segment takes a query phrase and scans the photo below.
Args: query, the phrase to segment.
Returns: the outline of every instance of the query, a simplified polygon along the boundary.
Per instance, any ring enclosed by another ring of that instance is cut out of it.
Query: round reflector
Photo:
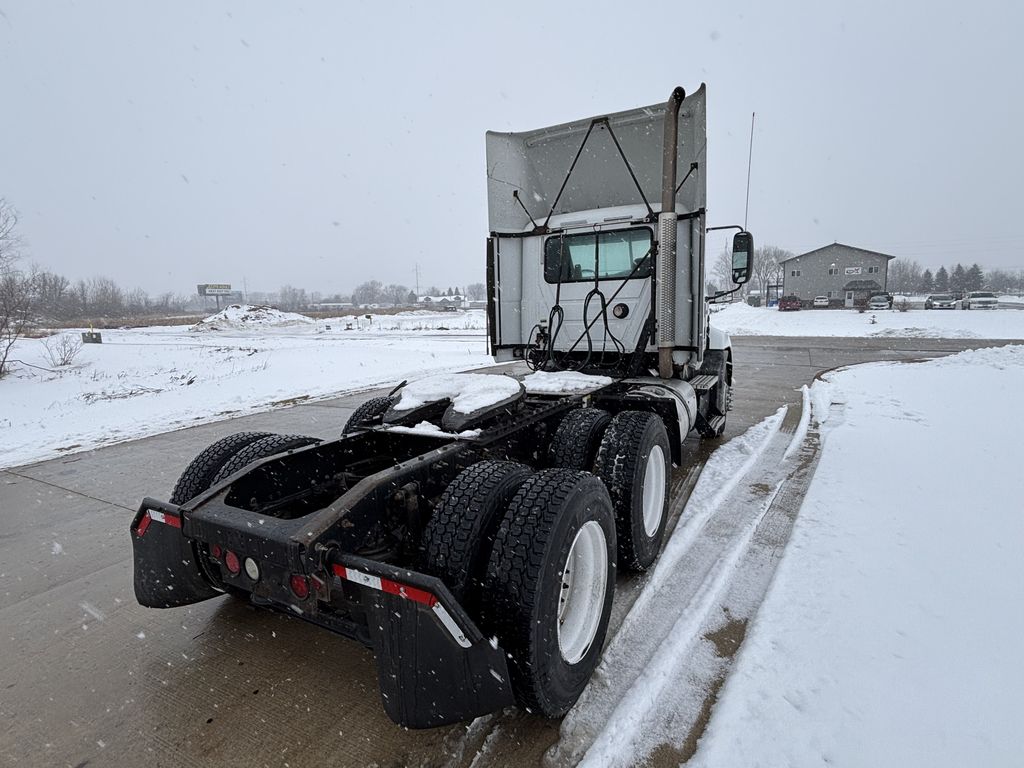
[[[309,594],[309,584],[308,580],[304,575],[295,574],[290,577],[290,585],[291,589],[297,598],[302,599],[306,599]]]
[[[256,582],[259,578],[260,573],[256,561],[250,557],[246,557],[244,563],[245,571],[249,578]]]
[[[232,550],[227,550],[224,559],[224,563],[229,572],[233,574],[239,574],[241,566],[238,557]]]

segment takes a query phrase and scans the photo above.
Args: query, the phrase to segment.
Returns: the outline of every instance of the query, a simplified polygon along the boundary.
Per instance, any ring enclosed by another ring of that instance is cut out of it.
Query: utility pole
[[[420,294],[420,277],[419,266],[417,262],[415,266],[416,289],[417,299],[419,298]]]
[[[749,148],[748,161],[748,172],[746,194],[744,224],[744,230],[747,230],[747,224],[749,208],[749,198],[750,182],[752,163],[752,150],[754,126],[755,113],[752,111]]]

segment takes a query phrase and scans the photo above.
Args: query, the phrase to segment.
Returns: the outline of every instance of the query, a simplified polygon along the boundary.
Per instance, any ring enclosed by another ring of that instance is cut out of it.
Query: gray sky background
[[[1024,4],[1013,2],[604,3],[376,4],[249,2],[51,2],[0,0],[0,193],[19,209],[31,260],[75,278],[104,274],[129,287],[192,293],[197,282],[226,282],[271,291],[286,283],[326,293],[349,290],[367,278],[413,285],[418,262],[422,287],[482,281],[486,220],[484,130],[522,130],[664,100],[673,86],[709,85],[708,224],[742,223],[750,114],[757,111],[749,226],[757,241],[801,252],[836,240],[937,266],[957,261],[1024,269],[1024,238],[1017,225],[1021,205],[1024,57],[1021,52]]]

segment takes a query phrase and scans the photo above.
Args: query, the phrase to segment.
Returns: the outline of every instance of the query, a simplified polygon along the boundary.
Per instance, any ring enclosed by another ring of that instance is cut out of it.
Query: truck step
[[[696,392],[706,392],[713,388],[718,382],[719,377],[715,374],[698,375],[688,381]]]
[[[725,422],[727,417],[719,415],[711,418],[708,422],[710,429],[717,433]]]

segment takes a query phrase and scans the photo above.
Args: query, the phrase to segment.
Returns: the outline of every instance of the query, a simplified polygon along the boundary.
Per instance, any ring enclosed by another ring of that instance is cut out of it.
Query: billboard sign
[[[232,291],[230,284],[199,284],[197,287],[199,296],[226,296],[231,295]]]

